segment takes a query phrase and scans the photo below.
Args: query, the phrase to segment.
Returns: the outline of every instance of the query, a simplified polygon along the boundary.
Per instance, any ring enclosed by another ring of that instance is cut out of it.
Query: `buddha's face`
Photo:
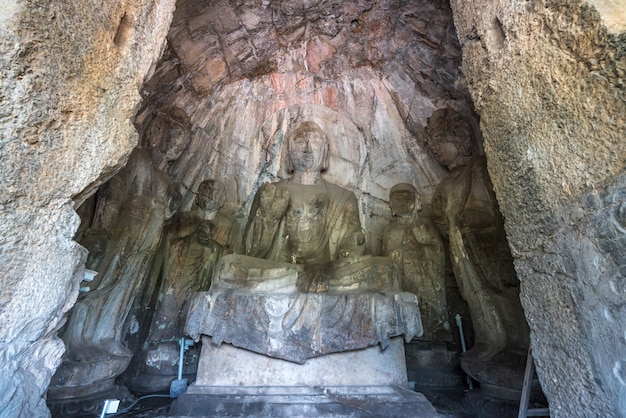
[[[181,116],[182,110],[175,112],[179,118],[175,119],[165,114],[159,113],[152,118],[142,135],[142,147],[150,151],[152,160],[160,170],[166,170],[175,161],[181,156],[191,141],[191,134],[188,122],[179,122],[186,117]]]
[[[454,142],[441,141],[431,145],[431,149],[435,155],[438,161],[443,165],[451,169],[455,168],[455,163],[461,154],[458,145]]]
[[[314,130],[315,131],[306,131],[295,136],[290,140],[289,147],[289,157],[293,170],[297,172],[320,172],[325,168],[328,149],[327,141],[325,136],[322,132]]]
[[[164,143],[165,148],[163,151],[164,157],[167,163],[171,163],[180,157],[187,147],[190,141],[190,133],[183,127],[176,124],[171,124],[168,137]]]

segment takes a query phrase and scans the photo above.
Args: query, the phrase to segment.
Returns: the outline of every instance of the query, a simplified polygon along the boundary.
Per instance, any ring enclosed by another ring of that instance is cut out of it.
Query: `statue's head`
[[[306,172],[320,172],[328,169],[329,147],[329,142],[327,136],[315,122],[307,121],[302,123],[289,134],[287,138],[287,147],[289,171]]]
[[[181,109],[176,107],[171,107],[160,111],[151,119],[142,136],[143,147],[150,150],[153,161],[157,164],[160,169],[164,169],[180,157],[191,141],[191,133],[189,127],[189,119],[185,112]]]
[[[452,170],[459,166],[467,165],[471,161],[473,153],[469,125],[464,117],[453,109],[446,108],[435,111],[427,121],[426,134],[426,140],[429,147],[433,152],[441,164]]]
[[[206,212],[213,212],[222,208],[226,199],[226,188],[222,182],[218,180],[208,179],[210,180],[204,180],[197,188],[195,201],[196,205],[202,210]]]
[[[413,185],[408,183],[400,183],[395,185],[394,185],[390,191],[389,200],[389,204],[392,211],[392,215],[395,217],[406,217],[412,215],[417,211],[422,211],[422,205],[421,200],[417,191]]]
[[[201,182],[197,190],[195,197],[195,204],[202,210],[206,212],[213,212],[218,210],[223,207],[226,197],[226,192],[224,184],[217,180],[209,179]]]

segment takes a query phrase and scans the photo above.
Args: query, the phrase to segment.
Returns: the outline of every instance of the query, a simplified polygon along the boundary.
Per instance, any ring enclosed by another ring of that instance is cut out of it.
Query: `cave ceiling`
[[[144,87],[144,94],[149,97],[180,88],[190,89],[199,96],[212,94],[216,88],[243,79],[254,79],[268,74],[293,72],[310,73],[321,79],[335,79],[359,67],[367,67],[389,77],[394,75],[407,77],[425,94],[431,97],[468,100],[468,93],[460,72],[460,51],[449,7],[445,1],[362,1],[352,2],[330,1],[182,1],[177,2],[177,7],[167,39],[167,50],[154,75]]]

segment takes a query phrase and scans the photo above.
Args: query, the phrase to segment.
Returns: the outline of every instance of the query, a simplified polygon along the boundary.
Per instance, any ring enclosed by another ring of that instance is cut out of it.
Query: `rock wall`
[[[614,417],[626,415],[626,227],[626,175],[626,99],[624,81],[626,73],[626,38],[622,7],[616,2],[594,1],[603,15],[587,3],[573,0],[505,1],[453,1],[452,7],[463,54],[463,69],[481,119],[489,170],[503,215],[522,290],[522,301],[531,330],[532,345],[539,376],[554,417]]]
[[[140,99],[139,88],[161,53],[174,8],[174,1],[67,1],[52,2],[34,1],[3,1],[0,22],[0,160],[0,289],[0,416],[49,416],[43,397],[52,375],[59,363],[64,347],[56,332],[63,322],[63,315],[74,303],[83,274],[85,250],[71,240],[80,221],[73,208],[122,166],[137,141],[137,135],[131,122]]]

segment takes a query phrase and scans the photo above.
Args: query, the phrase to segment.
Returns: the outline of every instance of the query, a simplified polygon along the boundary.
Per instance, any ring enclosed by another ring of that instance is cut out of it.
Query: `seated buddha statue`
[[[195,339],[201,334],[210,335],[214,344],[226,342],[258,353],[299,363],[328,353],[359,349],[378,344],[384,348],[391,337],[403,334],[407,340],[422,333],[422,329],[416,295],[401,292],[399,267],[389,258],[365,255],[365,236],[362,231],[357,200],[352,192],[324,180],[320,174],[328,167],[329,139],[315,122],[303,122],[287,136],[285,145],[292,177],[274,184],[264,183],[255,195],[243,237],[243,254],[226,255],[218,263],[210,291],[198,298],[188,318],[186,330]]]

